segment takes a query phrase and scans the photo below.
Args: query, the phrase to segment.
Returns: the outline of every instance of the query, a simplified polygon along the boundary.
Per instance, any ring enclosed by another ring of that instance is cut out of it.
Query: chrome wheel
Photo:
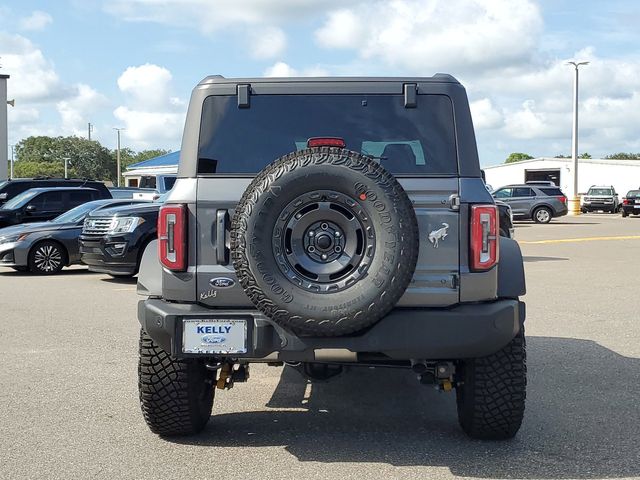
[[[36,247],[33,253],[32,262],[32,266],[36,272],[46,274],[56,273],[63,267],[63,254],[59,247],[52,243],[44,243]]]

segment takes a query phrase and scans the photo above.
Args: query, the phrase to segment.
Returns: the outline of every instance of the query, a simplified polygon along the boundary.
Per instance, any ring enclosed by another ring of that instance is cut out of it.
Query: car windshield
[[[51,221],[55,223],[76,223],[85,218],[88,213],[100,206],[103,202],[99,201],[95,201],[82,204],[60,215],[52,220]]]
[[[588,190],[588,195],[603,195],[601,196],[608,195],[612,195],[612,193],[611,189],[603,188],[593,188]]]
[[[38,192],[35,192],[31,190],[27,190],[17,195],[5,203],[2,208],[5,209],[13,209],[19,207],[23,205],[33,198]]]

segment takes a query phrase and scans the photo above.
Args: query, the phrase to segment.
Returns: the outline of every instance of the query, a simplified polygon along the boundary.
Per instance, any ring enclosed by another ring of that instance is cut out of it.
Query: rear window
[[[549,196],[560,196],[564,195],[562,191],[558,188],[540,188],[540,190],[544,193]]]
[[[636,197],[640,196],[640,190],[632,190],[628,192],[626,196],[629,197]]]
[[[312,137],[339,137],[345,140],[347,148],[372,156],[393,174],[457,174],[457,163],[452,105],[449,97],[441,95],[418,95],[417,108],[405,108],[403,95],[256,95],[251,97],[251,108],[238,108],[236,96],[210,96],[204,101],[200,134],[198,174],[254,174],[276,159],[288,153],[306,148],[306,141]]]

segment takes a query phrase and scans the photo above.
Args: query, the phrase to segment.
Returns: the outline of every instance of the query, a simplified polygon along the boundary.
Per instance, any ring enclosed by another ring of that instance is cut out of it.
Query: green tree
[[[68,159],[70,169],[69,175],[100,180],[115,180],[115,165],[112,160],[109,150],[102,146],[99,142],[73,136],[69,137],[56,137],[34,136],[21,140],[16,146],[16,160],[15,164],[16,176],[35,176],[39,175],[60,176],[64,175],[64,158]]]
[[[578,156],[578,158],[583,159],[591,159],[592,157],[589,153],[585,152]]]
[[[630,153],[618,152],[620,153],[616,153],[603,157],[606,159],[616,159],[635,160],[640,160],[640,153]]]
[[[513,163],[524,160],[532,159],[535,158],[525,153],[523,153],[515,152],[510,154],[507,158],[504,163]]]

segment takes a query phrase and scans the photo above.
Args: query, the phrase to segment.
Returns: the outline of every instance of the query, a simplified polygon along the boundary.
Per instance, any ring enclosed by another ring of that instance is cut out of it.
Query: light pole
[[[117,131],[117,150],[116,154],[117,158],[117,187],[120,187],[121,167],[120,138],[120,132],[126,129],[122,128],[117,128],[117,127],[113,129]]]
[[[69,157],[63,157],[64,163],[64,178],[67,179],[68,179],[68,163],[70,159]]]
[[[578,96],[579,74],[579,67],[590,63],[588,62],[579,62],[571,61],[566,64],[569,65],[573,65],[575,70],[574,85],[573,119],[572,148],[572,162],[573,166],[572,171],[572,191],[570,192],[569,205],[569,215],[580,215],[580,199],[578,195]]]

